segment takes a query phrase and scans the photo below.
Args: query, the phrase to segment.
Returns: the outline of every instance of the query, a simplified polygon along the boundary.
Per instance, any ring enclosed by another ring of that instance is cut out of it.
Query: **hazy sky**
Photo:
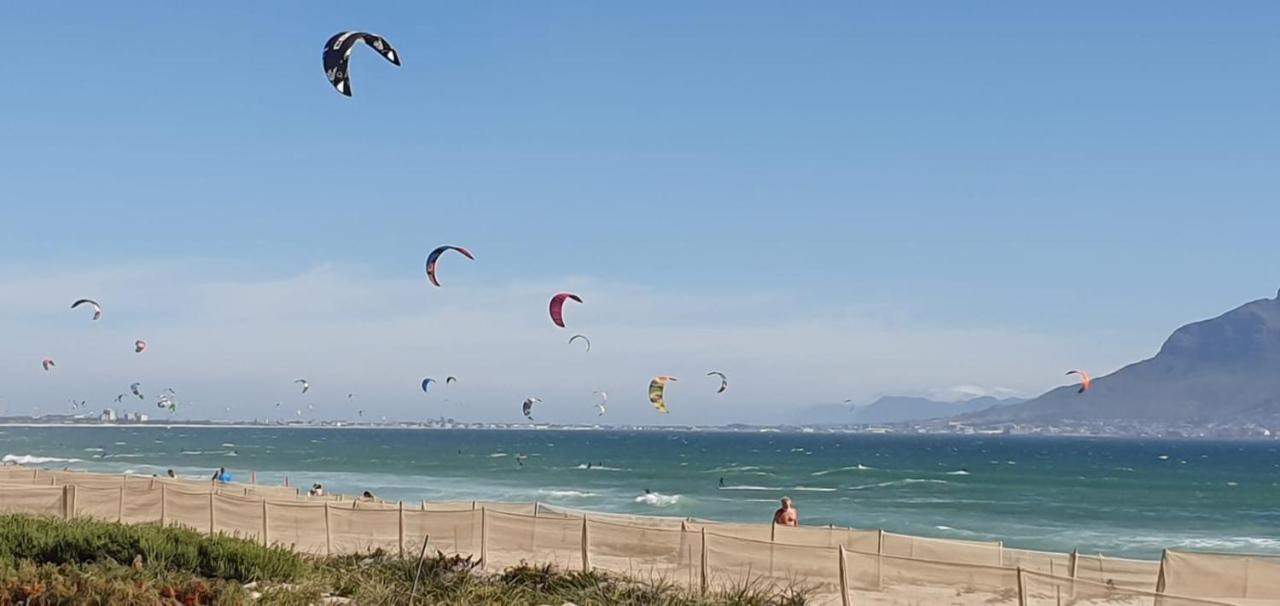
[[[880,394],[1040,393],[1076,366],[1101,374],[1153,353],[1172,328],[1275,293],[1280,284],[1280,116],[1280,6],[1273,2],[875,3],[364,3],[348,2],[197,3],[22,3],[3,8],[8,37],[0,111],[0,404],[9,412],[63,412],[73,397],[100,409],[137,379],[152,393],[171,385],[184,397],[183,418],[249,417],[316,406],[310,417],[368,416],[517,420],[525,396],[541,396],[545,421],[590,421],[593,389],[609,390],[612,422],[655,421],[644,392],[651,375],[672,374],[667,422],[770,421],[810,404],[869,400]],[[330,34],[358,28],[387,36],[404,58],[398,69],[363,47],[352,55],[354,99],[335,94],[321,72],[320,49]],[[445,258],[438,290],[422,275],[425,254],[437,244],[467,245],[478,259]],[[566,288],[587,300],[567,310],[568,331],[550,325],[545,302]],[[107,311],[97,324],[66,306],[82,295],[100,299]],[[423,375],[462,380],[427,397],[416,390]],[[564,342],[577,331],[592,336],[590,355]],[[712,369],[730,374],[730,390],[717,397]],[[300,376],[315,386],[304,399],[291,383]],[[141,357],[131,353],[135,337],[152,344]],[[43,356],[59,360],[53,373],[39,370]]]

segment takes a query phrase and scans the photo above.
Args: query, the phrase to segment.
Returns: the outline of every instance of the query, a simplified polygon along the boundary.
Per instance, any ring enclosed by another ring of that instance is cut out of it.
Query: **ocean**
[[[328,491],[355,494],[368,490],[385,499],[540,501],[554,505],[597,510],[767,523],[781,495],[794,499],[803,524],[877,528],[921,536],[1000,541],[1011,547],[1156,559],[1163,547],[1280,554],[1280,442],[1135,440],[1086,438],[855,435],[818,433],[651,431],[467,430],[180,427],[0,427],[0,450],[7,462],[115,473],[163,474],[170,467],[183,477],[208,478],[218,467],[226,467],[236,481],[280,484],[287,478],[296,487],[322,483]]]

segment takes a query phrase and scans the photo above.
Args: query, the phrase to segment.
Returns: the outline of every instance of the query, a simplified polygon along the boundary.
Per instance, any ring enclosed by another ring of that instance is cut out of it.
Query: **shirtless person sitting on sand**
[[[798,526],[798,519],[797,510],[793,507],[789,497],[783,497],[781,500],[781,507],[775,513],[773,517],[773,523],[784,526]]]

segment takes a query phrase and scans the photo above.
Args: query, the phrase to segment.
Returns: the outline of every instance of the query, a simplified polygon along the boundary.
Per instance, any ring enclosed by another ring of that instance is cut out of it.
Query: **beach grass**
[[[436,553],[420,562],[380,552],[320,558],[302,556],[288,550],[225,536],[208,537],[187,529],[78,520],[66,521],[21,515],[0,515],[0,605],[23,604],[50,606],[78,604],[147,605],[230,605],[251,604],[285,606],[322,604],[326,598],[353,604],[386,605],[408,604],[412,592],[416,604],[469,605],[482,604],[539,605],[544,604],[698,606],[797,606],[807,603],[803,590],[748,584],[703,594],[658,580],[637,580],[595,571],[567,571],[548,565],[523,564],[494,572],[483,572],[477,559]]]

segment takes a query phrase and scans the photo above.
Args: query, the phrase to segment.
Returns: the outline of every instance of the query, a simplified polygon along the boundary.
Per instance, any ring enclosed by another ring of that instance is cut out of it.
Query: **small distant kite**
[[[135,340],[135,353],[141,353],[145,351],[147,347],[146,341],[142,340]]]
[[[448,376],[446,379],[446,384],[450,384],[455,383],[457,382],[457,378],[453,376]]]
[[[678,379],[674,377],[663,376],[659,376],[652,379],[649,388],[649,398],[651,403],[658,412],[662,414],[668,414],[668,410],[665,404],[664,397],[665,387],[668,381],[677,381]]]
[[[363,417],[364,415],[364,411],[362,410],[358,410],[358,416]]]
[[[557,326],[562,328],[566,327],[563,317],[563,306],[568,298],[580,304],[584,301],[576,294],[561,292],[553,296],[550,301],[549,308],[550,317]]]
[[[101,306],[95,301],[90,299],[78,299],[71,305],[71,309],[74,309],[81,305],[87,304],[91,306],[94,311],[92,318],[92,320],[98,320],[102,314]]]
[[[125,394],[119,394],[115,397],[114,401],[118,404],[122,402],[122,400],[125,396]]]
[[[724,373],[717,371],[712,371],[707,373],[707,376],[717,376],[721,379],[721,383],[717,393],[723,393],[727,388],[728,384],[726,375]]]
[[[586,346],[586,350],[588,353],[591,349],[591,342],[588,337],[582,334],[576,334],[569,339],[568,343],[571,344],[576,340],[580,339],[584,341]]]
[[[140,399],[146,399],[140,389],[142,383],[138,382],[130,384],[129,388],[132,394]]]
[[[530,415],[535,404],[541,403],[542,399],[535,397],[529,397],[522,403],[522,412],[525,417],[532,421],[534,418]]]
[[[421,390],[427,394],[429,385],[436,381],[432,378],[428,377],[423,379],[421,383]]]
[[[1081,381],[1080,386],[1077,392],[1079,394],[1085,393],[1090,387],[1091,379],[1088,373],[1082,370],[1071,370],[1064,374],[1069,375],[1076,374],[1081,377]]]
[[[608,400],[608,396],[606,392],[602,391],[595,391],[592,393],[598,394],[601,398],[601,402],[594,404],[594,405],[598,412],[598,416],[602,416],[605,415],[607,410],[606,405]]]
[[[399,56],[389,43],[383,37],[363,32],[346,31],[336,34],[326,42],[323,54],[323,61],[325,73],[332,86],[341,94],[350,97],[352,93],[349,78],[349,57],[355,45],[360,42],[367,44],[394,65],[400,66]]]
[[[447,251],[452,250],[457,252],[469,259],[474,260],[474,256],[466,249],[459,246],[441,246],[433,250],[428,256],[426,263],[426,272],[429,280],[434,286],[439,287],[441,286],[436,277],[436,270],[437,262],[440,256]]]
[[[44,371],[48,371],[52,368],[56,366],[55,360],[48,358],[42,360],[41,364]]]
[[[305,379],[301,378],[294,381],[294,383],[301,384],[301,393],[306,394],[309,389],[309,382]]]

